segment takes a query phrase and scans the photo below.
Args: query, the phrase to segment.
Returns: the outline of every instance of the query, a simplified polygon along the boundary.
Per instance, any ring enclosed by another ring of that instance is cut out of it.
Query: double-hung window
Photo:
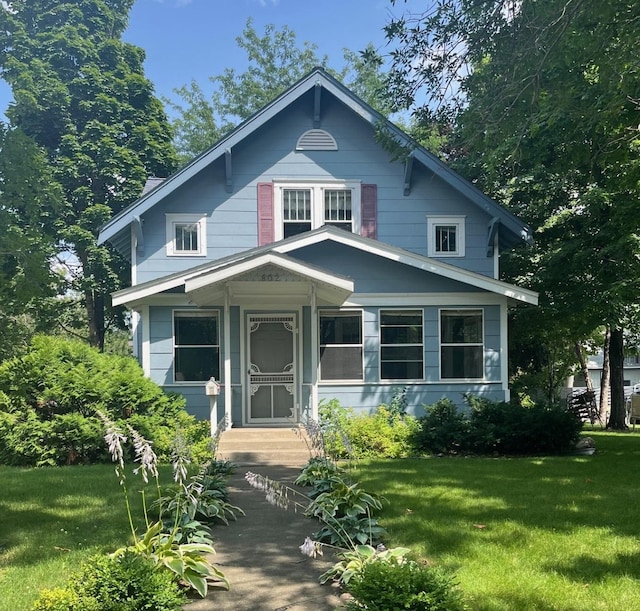
[[[440,333],[441,379],[484,379],[483,310],[440,310]]]
[[[198,214],[166,214],[166,233],[167,255],[172,256],[202,256],[206,254],[206,216]]]
[[[352,181],[346,182],[330,182],[317,184],[303,183],[276,183],[275,230],[275,240],[293,236],[326,225],[336,226],[350,232],[356,232],[360,225],[360,184]]]
[[[220,373],[219,361],[220,353],[218,313],[213,311],[175,311],[173,320],[174,326],[174,378],[176,382],[185,382],[206,381],[213,377],[220,379]]]
[[[361,311],[324,311],[319,313],[320,358],[320,380],[325,381],[363,380],[363,348],[362,315]]]
[[[380,315],[380,365],[381,379],[423,379],[423,358],[424,352],[422,310],[381,310]]]
[[[430,216],[427,220],[428,236],[427,240],[428,252],[428,256],[433,257],[461,257],[465,255],[465,218],[461,216],[459,217],[452,217]]]

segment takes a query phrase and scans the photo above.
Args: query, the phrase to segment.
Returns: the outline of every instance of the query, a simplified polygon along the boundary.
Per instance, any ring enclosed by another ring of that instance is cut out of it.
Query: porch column
[[[225,324],[224,325],[224,387],[225,391],[224,395],[225,413],[225,428],[231,428],[232,424],[232,395],[231,372],[231,331],[230,308],[230,298],[228,286],[225,292],[224,315]]]
[[[311,290],[311,370],[311,418],[318,421],[318,355],[319,351],[318,342],[317,300],[316,291],[316,285],[312,283]]]

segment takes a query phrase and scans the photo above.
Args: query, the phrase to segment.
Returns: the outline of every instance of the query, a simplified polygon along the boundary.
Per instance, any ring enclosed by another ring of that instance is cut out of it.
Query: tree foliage
[[[275,99],[299,79],[315,67],[324,67],[345,83],[369,104],[384,115],[390,114],[390,106],[385,93],[385,76],[382,59],[371,43],[360,53],[344,49],[345,66],[338,72],[328,67],[329,57],[317,55],[317,45],[305,41],[300,46],[294,31],[286,26],[279,30],[272,24],[266,25],[262,37],[256,30],[250,17],[241,35],[236,38],[237,46],[246,52],[247,66],[245,71],[228,68],[221,74],[208,78],[214,89],[209,97],[201,85],[195,81],[174,90],[180,100],[164,100],[175,113],[172,124],[175,134],[175,143],[181,160],[184,164],[208,148],[237,125]]]
[[[162,105],[154,96],[152,85],[143,75],[144,51],[120,40],[133,0],[14,0],[0,5],[0,65],[2,77],[11,85],[14,99],[7,112],[10,121],[46,151],[55,181],[60,185],[66,203],[58,217],[57,240],[60,249],[71,249],[80,264],[80,273],[74,278],[73,288],[83,293],[87,308],[90,342],[101,347],[104,340],[104,297],[118,287],[126,267],[111,251],[96,246],[97,229],[113,214],[138,197],[148,175],[168,175],[175,165],[175,154],[171,144],[171,134]]]
[[[593,0],[440,0],[430,12],[398,18],[387,26],[387,35],[399,43],[390,87],[397,105],[413,108],[428,120],[444,119],[456,123],[455,166],[535,228],[535,246],[530,252],[516,251],[505,257],[503,268],[510,279],[520,281],[540,291],[544,325],[575,340],[589,336],[597,327],[608,326],[621,335],[624,328],[638,325],[640,277],[639,129],[640,63],[634,46],[640,32],[640,5],[628,0],[602,4]],[[617,429],[624,426],[622,379],[612,391],[612,416],[609,424]],[[620,358],[611,364],[621,370]]]

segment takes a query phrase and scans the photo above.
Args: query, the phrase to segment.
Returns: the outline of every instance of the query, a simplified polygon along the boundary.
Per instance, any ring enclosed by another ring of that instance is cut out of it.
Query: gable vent
[[[299,139],[296,146],[296,150],[338,150],[337,143],[331,134],[324,130],[318,129],[312,129],[302,134]]]

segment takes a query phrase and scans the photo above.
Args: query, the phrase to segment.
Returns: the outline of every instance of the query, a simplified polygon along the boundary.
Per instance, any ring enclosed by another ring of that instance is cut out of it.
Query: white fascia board
[[[277,252],[288,253],[307,246],[323,242],[328,239],[372,254],[457,281],[494,293],[506,296],[518,301],[534,305],[538,304],[538,296],[536,292],[525,289],[445,263],[421,256],[402,249],[357,236],[353,234],[339,230],[333,231],[329,230],[321,233],[310,234],[296,241],[275,246],[273,250]]]
[[[502,305],[509,301],[505,296],[490,293],[468,292],[454,293],[396,293],[392,294],[386,293],[355,293],[350,296],[343,305],[347,307],[416,307],[431,306],[464,307]]]
[[[316,267],[296,261],[286,257],[271,253],[267,253],[239,263],[230,265],[222,269],[200,274],[196,277],[186,280],[184,289],[189,293],[203,287],[230,279],[268,264],[272,264],[286,270],[325,284],[350,292],[354,291],[354,282],[350,279],[329,273],[321,270]]]

